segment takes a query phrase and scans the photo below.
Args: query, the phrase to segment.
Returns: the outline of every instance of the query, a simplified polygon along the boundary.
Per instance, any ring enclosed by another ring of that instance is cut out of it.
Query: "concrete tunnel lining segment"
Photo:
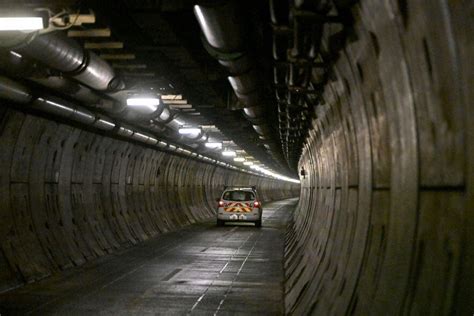
[[[214,216],[216,199],[225,184],[258,185],[263,200],[281,199],[298,194],[298,185],[250,175],[214,165],[129,143],[2,107],[0,147],[1,155],[0,164],[1,192],[0,201],[2,246],[0,284],[3,291],[47,277],[58,271],[81,265],[86,262],[167,232]]]
[[[291,314],[331,315],[469,314],[473,311],[473,267],[462,261],[472,262],[473,247],[472,196],[472,166],[473,156],[466,151],[473,144],[473,138],[465,128],[472,125],[472,64],[466,54],[473,56],[472,31],[468,36],[463,30],[469,23],[460,3],[444,1],[410,1],[406,3],[409,14],[404,16],[396,1],[362,1],[355,8],[354,41],[346,45],[333,67],[333,78],[324,88],[325,105],[316,107],[314,119],[299,162],[299,169],[304,168],[309,175],[302,181],[300,203],[295,215],[295,222],[286,244],[286,311]]]

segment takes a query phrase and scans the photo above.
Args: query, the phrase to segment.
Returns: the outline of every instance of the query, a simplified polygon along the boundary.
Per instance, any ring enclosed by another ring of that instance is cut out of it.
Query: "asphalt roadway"
[[[214,220],[192,225],[177,231],[161,235],[137,246],[107,256],[85,265],[62,272],[43,280],[0,295],[0,315],[7,315],[240,315],[282,315],[284,310],[283,299],[283,253],[285,229],[297,200],[291,199],[264,204],[262,229],[249,224],[227,224],[223,227],[217,227]]]

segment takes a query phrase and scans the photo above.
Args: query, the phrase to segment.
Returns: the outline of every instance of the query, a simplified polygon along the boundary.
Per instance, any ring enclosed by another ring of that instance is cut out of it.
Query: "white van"
[[[261,227],[262,223],[262,213],[263,211],[261,203],[258,197],[256,188],[254,187],[225,187],[221,197],[217,199],[218,204],[217,209],[217,225],[221,226],[225,224],[225,222],[254,222],[256,227]]]

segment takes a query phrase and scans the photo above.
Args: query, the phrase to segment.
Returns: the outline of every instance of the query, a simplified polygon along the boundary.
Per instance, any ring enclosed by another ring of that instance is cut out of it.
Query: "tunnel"
[[[64,0],[16,1],[0,0],[0,315],[472,315],[474,311],[474,115],[473,97],[474,69],[474,2],[466,0],[267,0],[263,1],[217,0]],[[253,192],[255,210],[261,205],[260,222],[248,220],[244,205],[234,203],[228,223],[218,219],[226,190]]]

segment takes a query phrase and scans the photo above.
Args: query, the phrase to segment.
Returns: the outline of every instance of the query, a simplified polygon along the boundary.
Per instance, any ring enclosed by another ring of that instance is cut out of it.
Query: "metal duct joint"
[[[230,60],[220,59],[218,59],[219,64],[220,64],[224,67],[233,75],[241,74],[247,72],[252,68],[252,64],[249,57],[248,58],[248,54],[242,54],[240,56]]]
[[[175,118],[176,114],[172,111],[171,111],[167,105],[165,105],[161,113],[158,117],[155,118],[156,121],[162,124],[167,124],[169,123]]]
[[[228,79],[232,87],[236,93],[243,94],[248,94],[252,92],[257,89],[258,78],[255,69],[240,75],[233,76],[229,76]]]
[[[13,48],[20,53],[31,58],[39,61],[49,67],[60,71],[86,85],[94,89],[103,91],[123,88],[123,83],[115,77],[115,74],[111,66],[92,52],[85,51],[77,42],[68,38],[63,33],[50,33],[42,35],[38,35],[29,41]]]
[[[155,107],[124,107],[124,111],[118,114],[121,118],[131,121],[147,121],[155,119],[160,117],[165,107],[163,103],[161,103]]]

